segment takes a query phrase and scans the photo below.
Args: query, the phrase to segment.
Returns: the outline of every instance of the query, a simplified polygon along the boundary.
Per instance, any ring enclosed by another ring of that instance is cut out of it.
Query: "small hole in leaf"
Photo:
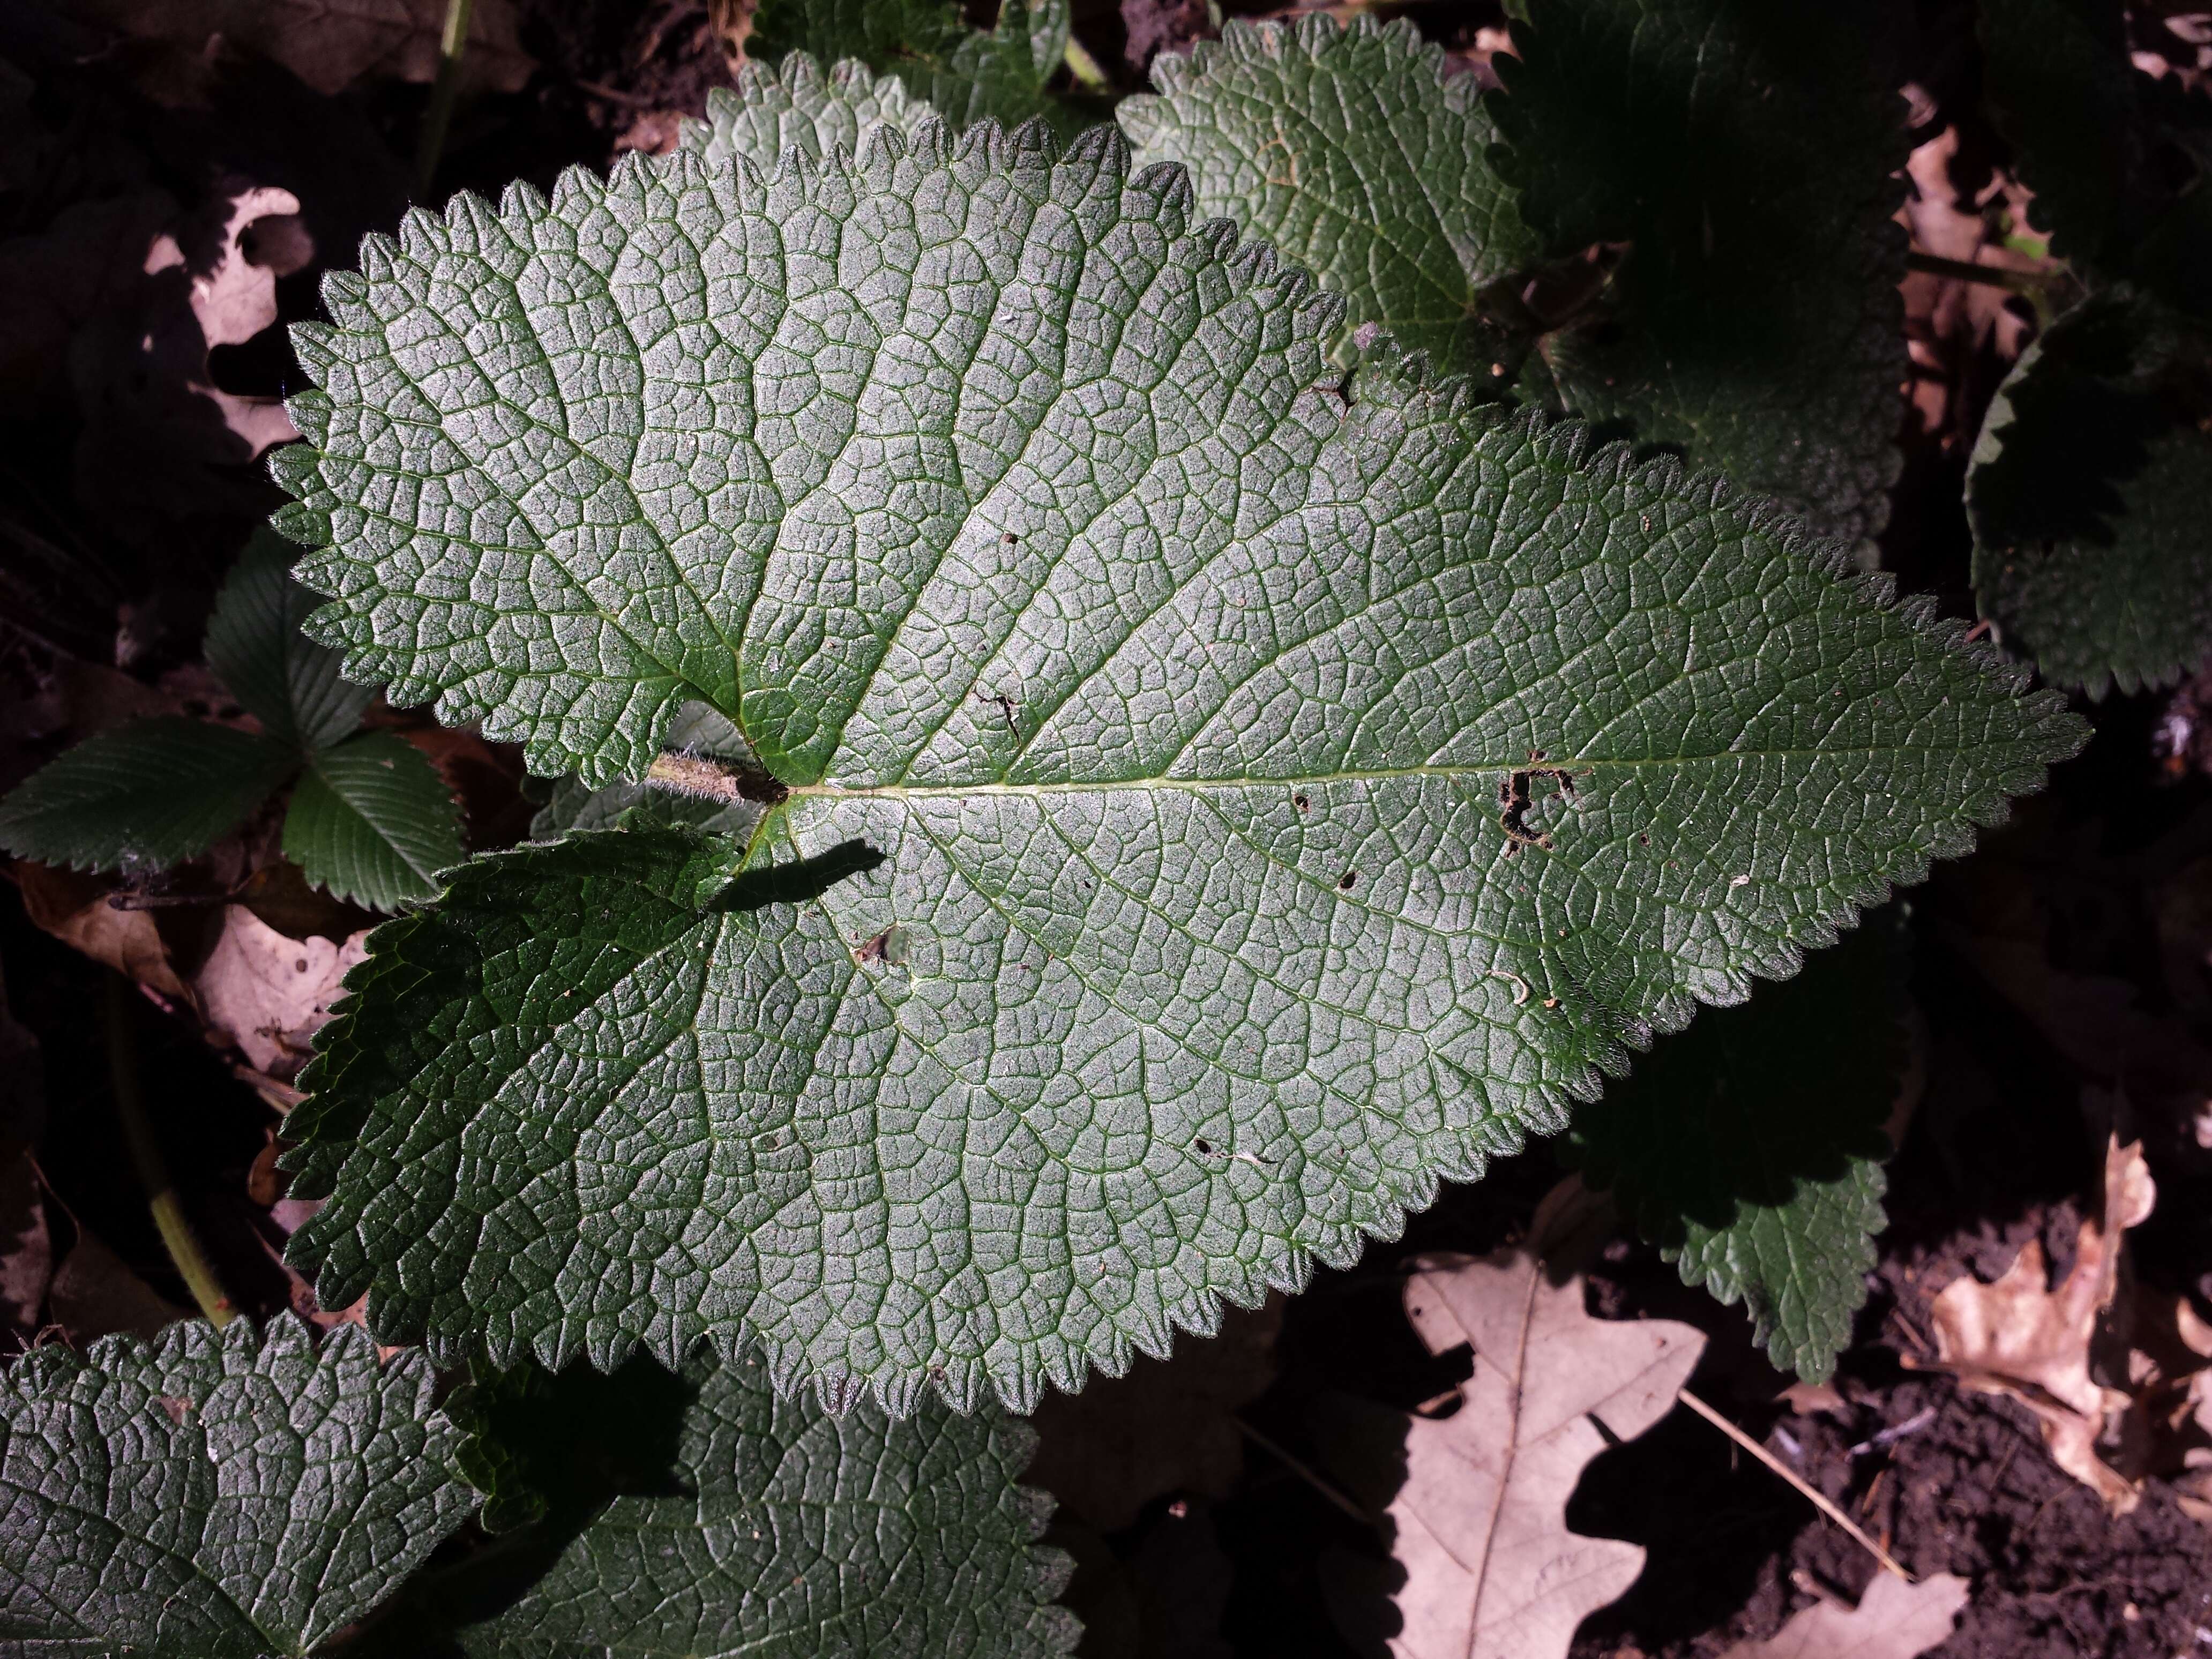
[[[1340,879],[1338,884],[1340,889],[1348,890],[1353,888],[1356,884],[1358,878],[1356,871],[1347,871]]]

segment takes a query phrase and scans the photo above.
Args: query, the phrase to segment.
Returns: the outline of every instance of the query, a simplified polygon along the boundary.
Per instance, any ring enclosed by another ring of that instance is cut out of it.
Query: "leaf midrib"
[[[1900,743],[1850,747],[1769,747],[1723,750],[1701,754],[1598,758],[1577,757],[1286,773],[1181,778],[1159,776],[1024,783],[990,781],[925,785],[840,785],[823,782],[788,787],[791,799],[890,799],[1107,793],[1135,791],[1190,792],[1378,781],[1401,778],[1505,777],[1516,773],[1567,771],[1577,776],[1601,771],[1771,759],[1832,760],[1854,757],[1955,753],[1957,744]]]

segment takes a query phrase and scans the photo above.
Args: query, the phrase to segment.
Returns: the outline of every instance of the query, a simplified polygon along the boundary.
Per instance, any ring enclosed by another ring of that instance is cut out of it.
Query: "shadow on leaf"
[[[2046,337],[2039,372],[2022,378],[2013,392],[2014,418],[1993,433],[2002,447],[1978,466],[1972,488],[1984,539],[1995,547],[2073,542],[2109,548],[2118,540],[2113,520],[2128,511],[2120,487],[2146,466],[2153,439],[2190,417],[2157,387],[2142,384],[2137,364],[2142,328],[2130,308],[2115,307],[2087,308],[2065,331]]]
[[[714,913],[752,912],[781,904],[799,904],[819,897],[842,881],[875,870],[887,861],[884,853],[856,837],[839,844],[814,857],[749,870],[737,876],[708,900],[704,908]]]
[[[1836,947],[1813,955],[1792,980],[1758,985],[1750,1000],[1735,1007],[1702,1011],[1684,1032],[1661,1041],[1630,1078],[1608,1085],[1601,1099],[1577,1109],[1564,1153],[1581,1165],[1592,1188],[1613,1188],[1650,1237],[1663,1248],[1680,1245],[1687,1223],[1720,1231],[1735,1224],[1743,1206],[1779,1207],[1790,1203],[1802,1183],[1842,1180],[1854,1158],[1885,1158],[1890,1151],[1884,1125],[1905,1056],[1901,1024],[1902,936],[1893,909],[1874,914]]]
[[[469,1436],[459,1459],[465,1476],[486,1496],[477,1525],[448,1543],[399,1601],[379,1617],[349,1650],[372,1654],[459,1655],[453,1631],[495,1618],[525,1595],[571,1543],[618,1498],[692,1496],[676,1472],[685,1412],[698,1394],[696,1385],[640,1355],[607,1375],[582,1362],[555,1375],[529,1361],[506,1371],[489,1372],[455,1391],[446,1408]]]

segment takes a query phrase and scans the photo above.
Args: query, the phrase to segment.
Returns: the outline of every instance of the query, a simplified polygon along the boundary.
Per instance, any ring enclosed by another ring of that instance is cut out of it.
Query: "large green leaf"
[[[1872,0],[1776,5],[1768,0],[1531,0],[1511,56],[1496,59],[1507,93],[1490,104],[1505,144],[1496,160],[1506,178],[1524,186],[1522,210],[1561,256],[1601,243],[1630,244],[1605,302],[1546,338],[1540,351],[1555,403],[1648,448],[1672,448],[1776,497],[1869,553],[1902,459],[1896,445],[1907,365],[1899,295],[1907,237],[1895,222],[1909,139],[1881,32],[1893,11]]]
[[[2030,214],[2051,237],[2051,249],[2091,276],[2131,280],[2200,317],[2212,317],[2212,194],[2205,175],[2212,167],[2212,100],[2185,89],[2175,75],[2153,79],[2131,62],[2124,9],[2105,0],[1986,0],[1978,9],[1987,89],[1999,123],[2014,147],[2023,180],[2033,193]]]
[[[295,787],[284,823],[283,850],[313,883],[339,898],[384,911],[396,910],[403,901],[428,897],[435,890],[431,878],[437,871],[459,862],[464,854],[459,811],[447,784],[424,754],[394,732],[371,732],[316,755]]]
[[[0,847],[16,856],[89,870],[160,870],[198,854],[239,827],[299,763],[295,754],[269,738],[195,720],[166,716],[139,720],[91,738],[63,753],[0,801]]]
[[[2008,646],[2033,659],[2046,678],[2100,696],[2115,681],[2124,692],[2171,682],[2199,665],[2212,647],[2212,337],[2155,303],[2118,289],[2093,296],[2061,318],[2025,351],[1993,398],[1969,465],[1966,507],[1975,534],[1974,580],[1981,609],[2001,626]]]
[[[858,60],[840,61],[826,74],[814,58],[802,51],[785,55],[777,71],[750,60],[739,68],[734,88],[717,88],[708,94],[705,122],[685,121],[678,132],[681,147],[701,155],[709,170],[722,170],[741,157],[766,174],[774,172],[787,151],[795,148],[817,163],[840,148],[857,155],[866,134],[878,125],[890,125],[910,140],[925,120],[939,118],[927,100],[910,95],[896,75],[876,76]]]
[[[256,531],[219,593],[204,635],[204,652],[209,665],[273,740],[297,750],[311,750],[338,743],[354,732],[377,690],[349,683],[339,676],[340,653],[305,637],[300,624],[319,603],[317,596],[292,580],[289,568],[301,550],[266,527]]]
[[[1534,261],[1541,250],[1486,156],[1497,135],[1470,76],[1447,78],[1442,50],[1424,44],[1408,21],[1382,27],[1363,15],[1346,27],[1318,13],[1295,24],[1229,22],[1218,43],[1200,42],[1188,55],[1162,54],[1152,65],[1159,95],[1129,98],[1116,112],[1140,165],[1172,161],[1189,168],[1200,214],[1234,220],[1247,234],[1266,238],[1349,298],[1351,320],[1389,328],[1405,349],[1432,351],[1441,364],[1489,374],[1506,350],[1502,326],[1485,313],[1484,288]]]
[[[419,1355],[380,1364],[374,1347],[357,1328],[340,1328],[317,1346],[306,1328],[287,1315],[260,1336],[243,1320],[219,1333],[201,1321],[174,1326],[151,1348],[132,1339],[106,1338],[82,1359],[61,1346],[41,1346],[12,1363],[0,1380],[0,1641],[9,1653],[147,1654],[167,1659],[240,1659],[303,1654],[377,1604],[470,1514],[477,1501],[452,1467],[459,1436],[432,1404],[434,1376]]]
[[[749,55],[772,63],[793,52],[805,52],[823,65],[853,58],[881,74],[893,73],[957,126],[991,118],[1010,127],[1040,114],[1053,115],[1044,86],[1061,64],[1072,18],[1069,0],[1002,0],[996,27],[989,33],[969,28],[953,0],[762,0],[746,43]]]
[[[1884,1130],[1903,1064],[1901,929],[1893,910],[1877,914],[1836,948],[1814,957],[1795,978],[1759,988],[1748,1004],[1705,1015],[1576,1116],[1567,1145],[1593,1186],[1613,1189],[1641,1231],[1677,1263],[1686,1284],[1706,1288],[1725,1304],[1743,1302],[1776,1364],[1825,1381],[1848,1341],[1875,1258],[1872,1238],[1883,1226],[1884,1162],[1891,1150]]]
[[[1028,1426],[993,1412],[963,1419],[939,1404],[903,1422],[865,1406],[833,1416],[810,1396],[778,1399],[757,1361],[725,1367],[695,1361],[678,1376],[640,1364],[609,1378],[573,1375],[493,1390],[475,1461],[540,1481],[551,1504],[546,1521],[505,1540],[491,1558],[430,1588],[429,1610],[464,1620],[506,1557],[528,1563],[535,1581],[494,1616],[460,1630],[468,1652],[505,1659],[576,1659],[617,1653],[641,1659],[826,1659],[847,1655],[883,1659],[1045,1659],[1071,1648],[1079,1626],[1052,1601],[1068,1574],[1065,1557],[1035,1547],[1051,1502],[1016,1485],[1035,1442]]]
[[[680,154],[489,206],[465,196],[329,284],[335,327],[299,331],[317,390],[293,404],[308,442],[279,453],[307,580],[342,597],[312,623],[353,665],[595,784],[646,772],[678,704],[707,702],[741,728],[769,807],[747,844],[664,830],[585,835],[466,866],[439,906],[380,931],[295,1112],[301,1194],[331,1197],[293,1243],[333,1306],[367,1289],[376,1330],[504,1359],[764,1346],[779,1373],[911,1409],[923,1385],[1027,1405],[1046,1376],[1067,1386],[1302,1277],[1564,1115],[1645,1038],[1832,939],[1835,924],[1970,841],[2083,731],[1960,635],[1727,487],[1373,367],[1342,384],[1325,358],[1344,313],[1267,252],[1189,226],[1187,188],[1165,169],[1132,180],[1110,131],[1054,162],[1048,143],[983,129],[951,151],[933,126],[912,151],[879,128],[861,163],[790,169],[764,187]]]

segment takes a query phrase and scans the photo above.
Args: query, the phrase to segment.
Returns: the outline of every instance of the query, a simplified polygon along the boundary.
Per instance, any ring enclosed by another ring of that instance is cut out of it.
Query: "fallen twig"
[[[1364,1525],[1373,1525],[1375,1518],[1362,1510],[1344,1493],[1304,1462],[1238,1415],[1231,1418],[1238,1430],[1305,1481],[1334,1506]]]
[[[1787,1482],[1875,1557],[1882,1567],[1909,1583],[1915,1583],[1913,1576],[1832,1502],[1741,1429],[1686,1388],[1678,1398]]]

